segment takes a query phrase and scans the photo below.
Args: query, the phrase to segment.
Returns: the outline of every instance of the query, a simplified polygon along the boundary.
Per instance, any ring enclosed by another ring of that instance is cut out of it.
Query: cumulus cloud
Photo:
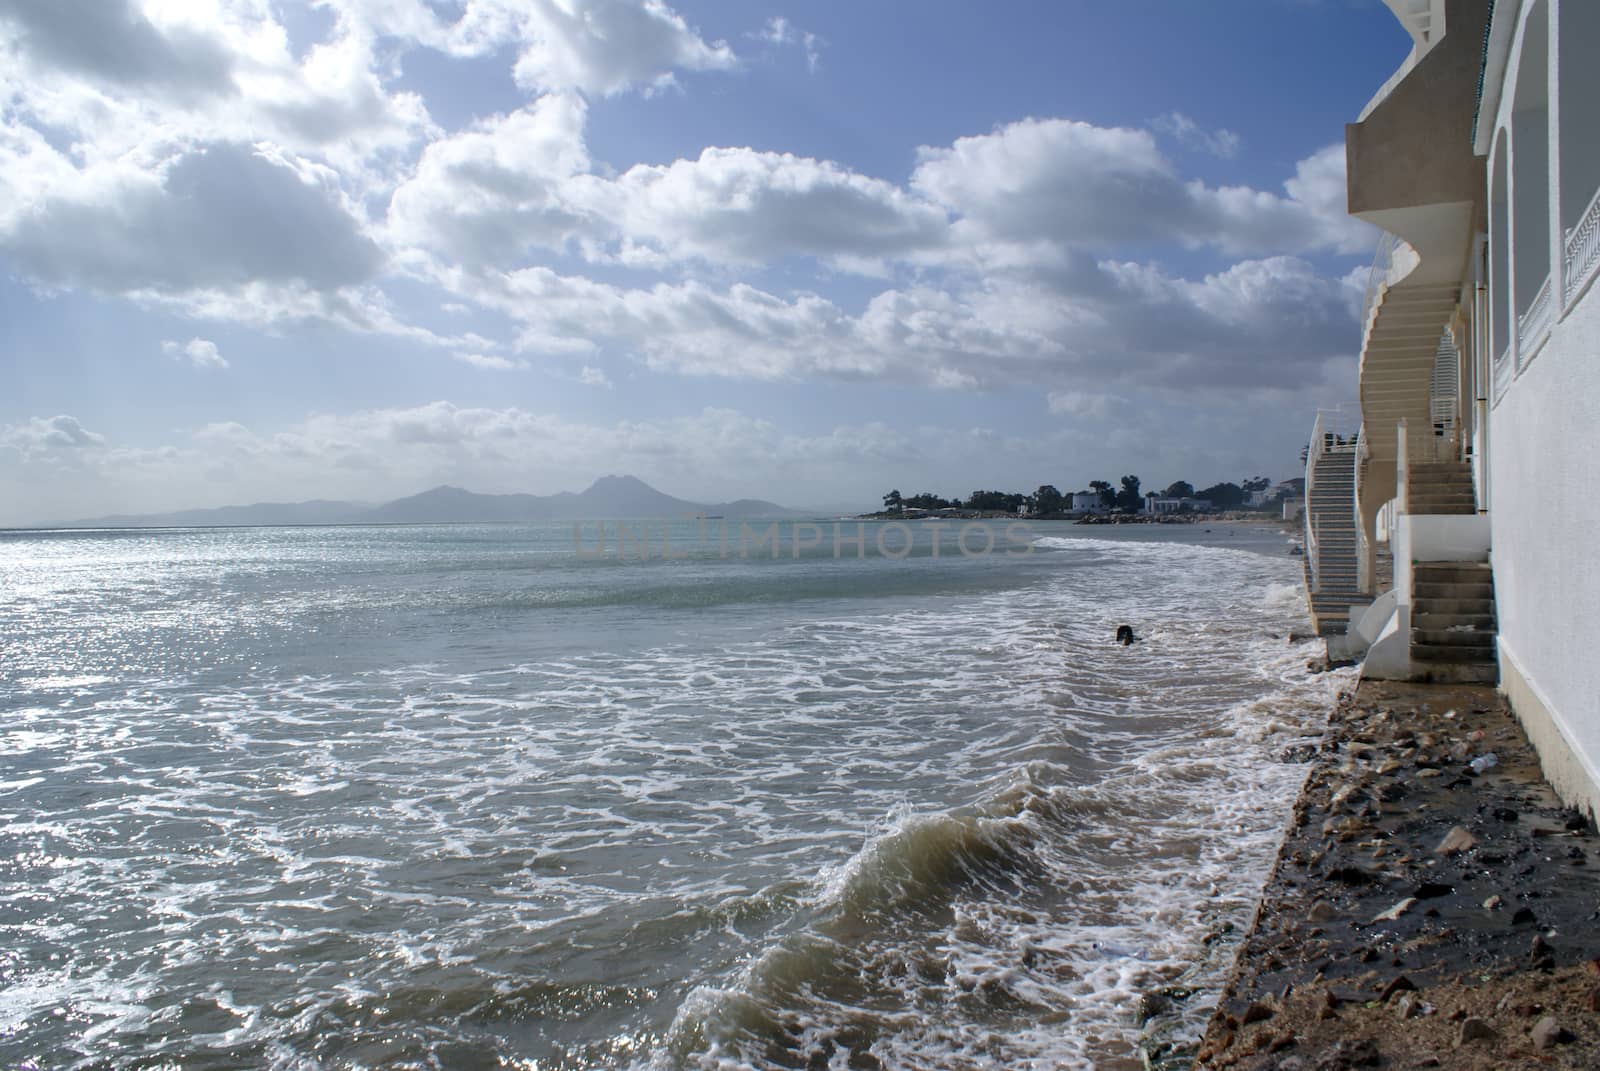
[[[229,364],[221,355],[218,347],[214,342],[199,338],[192,338],[186,343],[169,340],[162,343],[162,351],[175,360],[186,361],[194,367],[203,369],[212,368],[218,369],[227,368]]]
[[[578,231],[584,210],[571,204],[562,182],[588,169],[590,161],[582,137],[587,108],[580,97],[552,94],[519,111],[489,119],[426,147],[413,176],[394,192],[388,212],[389,232],[396,243],[425,247],[461,263],[508,263],[532,246],[559,247]]]
[[[579,374],[579,381],[585,385],[593,386],[610,389],[613,385],[606,373],[602,369],[591,366],[583,366]]]
[[[0,446],[8,447],[26,457],[36,459],[44,456],[104,446],[106,441],[104,436],[90,431],[75,417],[63,414],[47,418],[32,418],[21,424],[0,426]]]
[[[383,266],[383,255],[342,200],[328,173],[249,146],[221,143],[183,152],[148,168],[115,163],[80,169],[34,144],[24,149],[0,140],[0,190],[12,198],[13,211],[0,210],[0,249],[10,254],[25,276],[49,287],[83,286],[111,293],[146,291],[167,294],[230,289],[252,283],[300,285],[315,291],[330,291],[371,280]],[[26,178],[50,172],[57,181],[28,188]]]
[[[1371,245],[1372,232],[1330,208],[1322,193],[1332,149],[1318,154],[1319,167],[1281,195],[1246,187],[1210,187],[1196,180],[1184,180],[1147,130],[1103,127],[1066,119],[1028,119],[999,128],[991,134],[960,138],[947,148],[923,147],[911,187],[959,215],[962,235],[971,242],[1035,242],[1042,238],[1063,245],[1105,249],[1131,243],[1173,242],[1193,246],[1212,246],[1231,253],[1296,252],[1324,249],[1355,253]]]

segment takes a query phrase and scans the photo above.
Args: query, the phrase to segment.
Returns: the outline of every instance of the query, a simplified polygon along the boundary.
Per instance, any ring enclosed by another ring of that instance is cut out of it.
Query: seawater
[[[1297,561],[1267,526],[1096,528],[1033,522],[1027,542],[968,556],[916,526],[910,554],[881,554],[869,523],[865,548],[803,547],[786,521],[778,555],[729,553],[678,525],[674,558],[582,554],[569,524],[9,533],[0,546],[0,1066],[46,1068],[1136,1068],[1142,1031],[1193,1038],[1216,994],[1235,930],[1245,926],[1304,768],[1276,761],[1283,747],[1319,730],[1340,678],[1306,674]],[[1141,996],[1163,989],[1171,1004],[1150,1024],[1137,1013]],[[1122,622],[1143,637],[1130,649],[1110,642]]]

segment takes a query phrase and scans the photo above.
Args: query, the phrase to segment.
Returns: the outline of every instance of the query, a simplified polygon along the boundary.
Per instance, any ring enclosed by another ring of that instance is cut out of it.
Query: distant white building
[[[1153,492],[1145,496],[1144,513],[1161,514],[1187,512],[1208,512],[1213,509],[1212,501],[1193,497],[1177,497],[1161,495]]]
[[[1099,493],[1090,491],[1091,492],[1077,492],[1071,495],[1071,504],[1070,508],[1072,512],[1100,513],[1105,512],[1106,508]]]

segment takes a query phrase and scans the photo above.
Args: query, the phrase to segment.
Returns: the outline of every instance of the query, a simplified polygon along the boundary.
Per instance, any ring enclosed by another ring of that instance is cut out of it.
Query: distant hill
[[[376,506],[321,500],[293,503],[269,503],[141,515],[115,515],[66,523],[59,527],[180,527],[367,523],[409,524],[679,518],[686,514],[738,517],[794,515],[798,513],[764,500],[745,499],[724,503],[696,503],[668,495],[631,476],[604,476],[580,493],[564,492],[547,496],[527,494],[481,494],[446,485]]]

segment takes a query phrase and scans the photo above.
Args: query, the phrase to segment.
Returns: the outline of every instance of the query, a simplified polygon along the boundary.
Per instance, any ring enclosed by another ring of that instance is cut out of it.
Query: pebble
[[[1485,910],[1491,911],[1500,909],[1504,904],[1503,898],[1500,895],[1496,894],[1490,896],[1483,901],[1482,906]]]
[[[1308,921],[1315,923],[1322,923],[1330,921],[1337,917],[1337,910],[1326,899],[1317,899],[1310,908],[1307,915]]]
[[[1535,1047],[1540,1050],[1549,1050],[1560,1044],[1566,1044],[1576,1040],[1576,1036],[1561,1026],[1554,1016],[1545,1016],[1534,1026],[1531,1036]]]
[[[1418,902],[1416,897],[1408,897],[1372,918],[1373,923],[1389,921],[1395,921]]]
[[[1477,844],[1476,837],[1459,825],[1452,828],[1441,841],[1435,850],[1437,854],[1452,856],[1471,849]]]
[[[1498,1033],[1489,1025],[1487,1021],[1479,1017],[1468,1017],[1461,1022],[1457,1041],[1457,1045],[1464,1045],[1476,1040],[1490,1040],[1499,1037]]]

